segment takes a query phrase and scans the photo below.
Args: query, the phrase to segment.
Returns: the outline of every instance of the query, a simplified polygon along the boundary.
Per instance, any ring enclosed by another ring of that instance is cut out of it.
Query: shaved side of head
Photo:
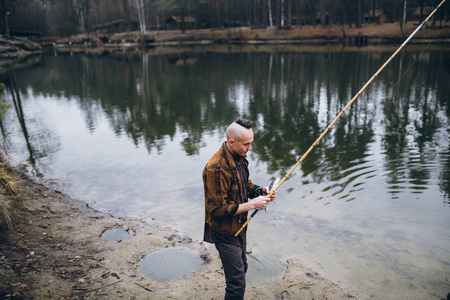
[[[252,121],[244,119],[239,118],[227,127],[226,134],[227,140],[232,139],[237,140],[241,140],[243,131],[250,130],[251,130],[253,123]]]

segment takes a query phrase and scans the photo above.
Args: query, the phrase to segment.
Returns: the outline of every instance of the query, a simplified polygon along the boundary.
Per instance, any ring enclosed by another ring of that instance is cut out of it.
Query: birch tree
[[[272,10],[271,0],[267,0],[268,13],[269,19],[269,25],[272,29],[273,25]]]
[[[141,35],[145,35],[147,32],[146,27],[145,8],[145,0],[130,0],[133,2],[131,2],[137,13],[138,17]]]
[[[89,18],[90,10],[89,1],[87,0],[72,0],[73,6],[76,11],[76,15],[77,15],[79,23],[79,28],[81,32],[87,32],[89,29]]]
[[[406,22],[407,6],[407,0],[404,0],[403,12],[403,16],[401,24],[402,37],[405,29],[406,31]]]

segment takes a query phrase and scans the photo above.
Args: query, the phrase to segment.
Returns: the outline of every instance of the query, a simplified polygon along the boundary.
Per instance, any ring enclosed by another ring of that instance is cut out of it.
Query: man
[[[247,152],[252,149],[251,145],[253,141],[252,120],[238,119],[226,129],[226,136],[227,140],[208,162],[203,171],[203,176],[205,200],[205,218],[204,241],[214,243],[218,251],[223,265],[226,282],[226,289],[225,299],[243,299],[245,291],[245,274],[247,270],[246,247],[246,228],[236,237],[234,236],[247,219],[247,211],[256,209],[260,210],[265,209],[267,203],[275,199],[275,194],[270,197],[264,196],[270,193],[268,187],[263,188],[252,183],[249,178],[248,163],[246,156]]]

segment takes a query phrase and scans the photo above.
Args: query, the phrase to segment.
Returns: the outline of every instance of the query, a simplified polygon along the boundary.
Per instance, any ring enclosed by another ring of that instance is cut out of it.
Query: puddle
[[[161,281],[167,281],[187,278],[193,276],[201,267],[203,260],[188,248],[168,248],[150,254],[142,259],[139,265],[139,272],[147,277]]]
[[[121,242],[122,240],[126,240],[134,236],[134,232],[132,230],[122,227],[117,227],[119,228],[114,228],[107,230],[103,233],[101,237],[105,240],[111,242]]]

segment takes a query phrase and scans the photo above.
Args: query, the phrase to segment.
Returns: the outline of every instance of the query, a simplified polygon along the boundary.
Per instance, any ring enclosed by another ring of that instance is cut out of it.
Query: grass
[[[0,234],[7,231],[11,230],[13,226],[12,215],[13,205],[15,201],[19,194],[19,190],[17,184],[18,181],[16,180],[11,168],[7,165],[4,158],[0,152]],[[0,122],[2,121],[3,115],[7,110],[10,106],[3,102],[1,99],[3,95],[4,85],[3,83],[0,83]]]
[[[17,200],[20,199],[20,180],[14,173],[11,167],[5,162],[4,158],[0,153],[0,233],[4,234],[12,229],[14,224],[15,207],[17,206]]]

